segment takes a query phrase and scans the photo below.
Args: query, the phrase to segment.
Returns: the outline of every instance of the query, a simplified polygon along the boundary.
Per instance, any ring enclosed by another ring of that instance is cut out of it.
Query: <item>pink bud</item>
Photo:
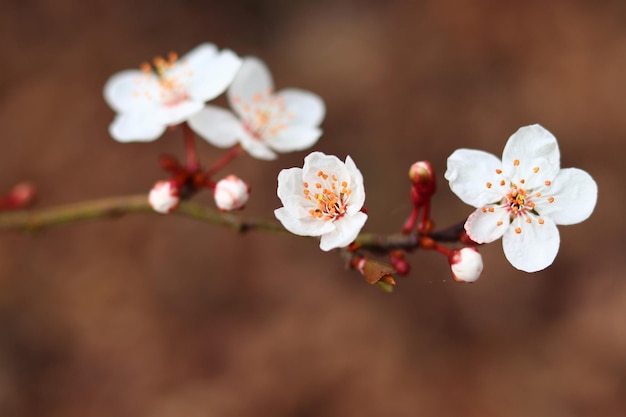
[[[214,196],[215,202],[218,208],[223,211],[229,211],[241,209],[244,207],[248,200],[250,192],[250,188],[249,185],[235,175],[230,175],[217,182],[214,191]]]
[[[426,185],[434,183],[434,171],[431,164],[427,161],[418,161],[411,165],[409,172],[409,178],[413,184],[422,184]]]
[[[483,263],[481,255],[475,247],[466,247],[461,249],[452,251],[449,257],[449,261],[451,266],[452,275],[455,281],[460,282],[474,282],[479,278],[483,270]]]
[[[158,181],[151,190],[148,199],[150,204],[155,211],[165,214],[174,210],[178,205],[180,200],[179,193],[179,188],[175,181],[171,180],[165,181]]]

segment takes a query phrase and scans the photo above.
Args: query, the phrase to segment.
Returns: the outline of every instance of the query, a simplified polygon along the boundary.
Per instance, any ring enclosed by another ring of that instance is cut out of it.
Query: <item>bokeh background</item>
[[[5,233],[0,236],[0,415],[65,417],[338,416],[626,416],[626,299],[624,223],[624,161],[626,129],[626,4],[622,1],[390,1],[340,0],[154,1],[2,0],[0,18],[0,189],[7,191],[17,181],[30,180],[39,185],[39,207],[146,191],[164,175],[155,163],[160,153],[182,154],[181,138],[171,132],[154,143],[120,145],[106,133],[113,114],[101,98],[102,87],[109,75],[175,49],[182,54],[205,40],[267,61],[279,88],[293,86],[315,91],[326,100],[328,112],[317,149],[340,156],[351,155],[365,175],[370,217],[366,231],[396,232],[409,212],[407,168],[415,160],[431,160],[442,179],[447,156],[458,147],[479,148],[499,155],[508,136],[521,126],[540,122],[560,140],[563,165],[584,168],[598,180],[600,195],[595,214],[583,224],[561,228],[562,248],[553,266],[535,275],[518,272],[505,262],[499,241],[482,249],[487,268],[476,285],[453,284],[444,257],[418,252],[410,257],[414,269],[392,295],[382,293],[344,266],[338,256],[320,252],[314,240],[258,233],[243,235],[178,216],[141,215],[63,226],[33,234]],[[269,216],[279,204],[275,191],[278,170],[301,164],[305,151],[265,163],[243,155],[229,168],[250,182],[254,194],[245,214]],[[455,198],[442,180],[434,204],[434,218],[440,227],[460,220],[472,210]],[[200,155],[206,164],[218,159],[222,151],[200,142]],[[212,205],[208,192],[197,199]]]

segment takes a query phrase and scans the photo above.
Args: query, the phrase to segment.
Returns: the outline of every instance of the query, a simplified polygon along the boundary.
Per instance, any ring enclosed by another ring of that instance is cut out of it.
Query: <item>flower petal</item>
[[[333,222],[326,221],[314,218],[310,216],[302,218],[295,218],[287,208],[281,207],[274,211],[275,216],[288,231],[299,236],[319,236],[332,231],[335,227]]]
[[[476,243],[489,243],[501,237],[509,227],[510,221],[508,212],[504,207],[494,205],[485,207],[486,211],[480,208],[473,212],[468,218],[464,226],[469,237]],[[493,212],[488,210],[493,207]]]
[[[513,183],[517,183],[524,178],[526,187],[533,188],[547,180],[552,180],[560,170],[560,153],[556,138],[547,130],[540,125],[536,124],[522,127],[509,138],[503,151],[502,164],[504,173]]]
[[[271,148],[282,153],[303,150],[309,148],[315,144],[321,135],[322,131],[318,128],[301,125],[302,126],[289,126],[274,136],[269,136],[264,140]]]
[[[204,105],[202,102],[198,101],[186,100],[188,101],[182,101],[174,105],[168,105],[157,108],[154,112],[154,117],[158,119],[160,123],[167,125],[175,125],[186,121],[191,116],[197,113],[202,109]]]
[[[278,197],[282,200],[287,197],[294,194],[302,192],[304,186],[302,178],[303,178],[303,172],[302,168],[296,167],[286,169],[282,169],[279,173],[278,178],[278,184],[277,193]]]
[[[351,189],[351,181],[349,173],[344,163],[337,157],[333,155],[327,155],[319,151],[315,151],[306,156],[304,160],[303,171],[303,180],[311,184],[314,184],[318,182],[323,182],[319,177],[318,173],[321,171],[327,174],[334,174],[340,183],[344,181],[347,183],[347,188]]]
[[[230,147],[236,144],[245,133],[244,129],[239,119],[230,111],[216,106],[208,105],[198,112],[189,118],[188,123],[192,130],[212,145],[223,148]]]
[[[266,97],[270,94],[274,87],[272,77],[266,65],[259,59],[255,57],[246,57],[227,92],[227,97],[232,108],[240,115],[245,114],[244,106],[252,103],[255,95],[260,94]]]
[[[105,100],[113,110],[119,113],[128,112],[146,111],[157,107],[160,103],[157,99],[159,96],[159,86],[157,78],[154,74],[147,74],[138,70],[127,70],[116,73],[109,78],[104,87],[103,93]]]
[[[320,241],[320,248],[324,251],[329,251],[333,249],[347,246],[355,240],[366,221],[368,217],[366,214],[359,212],[352,216],[346,216],[339,219],[334,222],[335,230],[331,232],[323,234]]]
[[[243,148],[252,156],[258,159],[267,160],[272,160],[277,158],[277,154],[270,149],[264,142],[256,138],[251,135],[244,129],[241,137],[240,138],[240,143]]]
[[[205,44],[211,46],[212,48],[202,45],[193,50],[186,58],[188,64],[188,68],[181,66],[191,77],[188,83],[188,90],[191,98],[198,101],[205,102],[213,99],[225,91],[233,81],[242,65],[242,61],[233,51],[225,49],[220,52],[216,53],[213,45]]]
[[[314,93],[303,90],[290,88],[291,89],[284,89],[278,92],[277,96],[282,97],[290,122],[296,124],[304,124],[310,126],[318,126],[324,118],[325,114],[325,105],[321,97]]]
[[[119,142],[125,143],[130,142],[147,142],[155,140],[162,135],[166,128],[166,125],[160,123],[153,117],[148,114],[133,113],[131,114],[121,114],[115,117],[114,121],[109,125],[109,132],[112,137]]]
[[[504,196],[506,192],[499,184],[503,178],[501,174],[497,174],[496,170],[501,168],[501,163],[499,159],[493,155],[483,151],[468,149],[458,149],[450,155],[447,161],[447,170],[443,176],[449,181],[450,189],[464,202],[475,207],[481,207],[487,204],[500,201]]]
[[[355,164],[351,157],[347,155],[345,165],[350,177],[350,189],[351,193],[349,199],[349,205],[347,211],[348,215],[353,215],[361,210],[365,202],[365,193],[364,182],[362,174]]]
[[[543,218],[544,222],[540,224],[535,221],[531,224],[524,224],[523,219],[519,217],[507,230],[503,237],[503,247],[505,256],[510,263],[517,269],[527,272],[534,272],[542,270],[551,265],[557,255],[560,243],[560,238],[558,230],[554,222],[548,218]],[[517,227],[521,227],[521,233],[516,233]]]
[[[587,172],[576,168],[561,169],[548,188],[544,186],[543,197],[553,197],[553,203],[546,202],[536,209],[543,216],[550,217],[556,224],[567,225],[575,224],[584,221],[590,216],[594,209],[597,201],[597,184]]]

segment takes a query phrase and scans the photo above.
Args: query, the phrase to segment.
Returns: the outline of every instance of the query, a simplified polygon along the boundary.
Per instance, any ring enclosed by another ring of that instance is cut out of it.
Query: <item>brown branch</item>
[[[0,232],[12,230],[35,231],[54,226],[86,220],[114,218],[133,213],[148,213],[156,215],[161,215],[154,212],[148,202],[146,194],[139,194],[101,199],[35,210],[8,212],[0,212]],[[189,201],[183,201],[173,214],[227,227],[239,232],[245,232],[255,230],[284,233],[288,233],[279,222],[273,219],[246,217],[231,213],[226,213]],[[363,233],[358,236],[355,243],[362,249],[375,253],[385,254],[394,249],[413,250],[419,247],[419,236],[415,234],[406,235],[398,233],[389,235],[370,233]],[[460,233],[463,229],[463,222],[429,235],[434,239],[443,242],[451,242],[458,241]]]

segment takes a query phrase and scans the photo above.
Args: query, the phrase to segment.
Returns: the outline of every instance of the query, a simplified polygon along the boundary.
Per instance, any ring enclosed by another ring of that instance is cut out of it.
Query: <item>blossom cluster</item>
[[[589,174],[577,168],[561,169],[559,148],[555,137],[539,124],[521,128],[508,139],[501,159],[482,151],[458,148],[448,159],[445,175],[451,190],[464,202],[476,208],[463,224],[464,234],[454,237],[465,247],[449,250],[432,237],[431,199],[436,190],[436,178],[432,165],[425,161],[415,162],[410,169],[412,211],[400,234],[412,237],[415,247],[390,246],[387,250],[391,266],[386,266],[357,252],[360,244],[357,239],[368,217],[365,207],[364,177],[349,155],[345,159],[315,151],[305,157],[303,167],[284,169],[278,174],[277,195],[283,205],[273,212],[285,229],[297,235],[320,237],[320,248],[325,251],[346,247],[353,252],[351,263],[368,281],[396,285],[389,271],[402,275],[410,270],[405,254],[416,248],[434,250],[447,256],[454,281],[475,282],[483,270],[482,258],[475,246],[502,238],[505,256],[515,268],[529,272],[542,270],[554,262],[560,243],[557,225],[577,224],[590,216],[597,201],[597,185]],[[243,151],[257,159],[273,160],[281,153],[305,150],[316,144],[322,133],[320,126],[325,116],[325,103],[316,93],[294,88],[275,91],[274,81],[265,63],[255,57],[241,58],[231,50],[221,50],[206,42],[180,58],[172,53],[165,58],[159,57],[135,70],[126,70],[111,76],[104,88],[104,98],[116,113],[108,132],[119,142],[154,141],[169,128],[183,126],[187,164],[181,164],[171,157],[161,158],[161,166],[172,174],[170,179],[157,182],[149,194],[149,201],[156,212],[168,213],[176,209],[181,199],[187,198],[202,188],[211,188],[218,209],[227,211],[243,209],[249,198],[250,186],[233,173],[216,182],[212,176]],[[194,135],[217,147],[229,149],[224,157],[212,167],[202,171],[195,150]],[[230,109],[207,103],[222,94],[226,94]]]

